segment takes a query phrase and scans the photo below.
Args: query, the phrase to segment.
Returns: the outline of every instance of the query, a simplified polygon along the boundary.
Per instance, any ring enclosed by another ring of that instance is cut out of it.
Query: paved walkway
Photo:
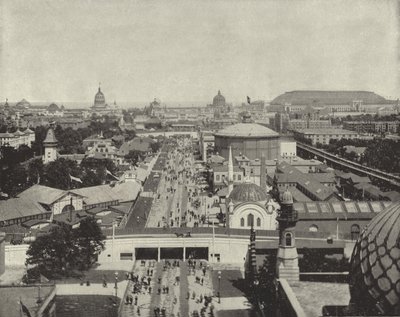
[[[114,283],[108,283],[107,287],[103,287],[103,283],[91,283],[89,287],[85,284],[81,286],[78,282],[73,284],[56,284],[56,291],[57,295],[103,295],[114,296],[116,295],[116,291],[114,287]],[[128,281],[122,281],[117,283],[118,286],[117,295],[121,299],[128,284]]]

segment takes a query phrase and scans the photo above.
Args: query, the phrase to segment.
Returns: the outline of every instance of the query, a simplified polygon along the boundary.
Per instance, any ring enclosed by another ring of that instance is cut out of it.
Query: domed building
[[[105,96],[104,95],[102,91],[101,93],[101,89],[99,85],[98,91],[95,96],[94,101],[94,103],[93,108],[97,110],[98,109],[103,109],[107,107],[105,100]]]
[[[215,151],[219,152],[223,157],[228,158],[229,147],[232,147],[233,156],[244,155],[250,159],[260,158],[263,154],[267,160],[272,160],[278,158],[280,149],[280,138],[278,133],[270,129],[259,124],[253,123],[249,114],[246,114],[243,118],[243,122],[229,126],[221,130],[214,134],[215,138]]]
[[[351,261],[349,285],[351,297],[349,308],[351,315],[376,316],[376,315],[395,316],[400,316],[400,201],[393,204],[376,216],[362,232],[354,248]]]
[[[94,113],[101,116],[102,115],[107,115],[111,114],[120,117],[122,116],[122,111],[115,100],[113,104],[109,105],[106,102],[105,97],[99,85],[99,87],[97,93],[95,94],[93,107],[92,105],[91,109],[92,113]]]
[[[213,106],[216,107],[224,107],[226,104],[225,98],[221,93],[219,89],[217,94],[213,99]]]
[[[252,227],[258,230],[275,230],[277,227],[276,216],[277,218],[276,210],[271,203],[271,197],[259,186],[247,180],[245,183],[240,184],[233,188],[227,200],[228,219],[230,228],[235,228],[248,229]]]

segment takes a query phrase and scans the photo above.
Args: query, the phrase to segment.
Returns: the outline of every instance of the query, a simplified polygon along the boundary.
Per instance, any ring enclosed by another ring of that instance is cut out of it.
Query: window
[[[285,236],[285,245],[288,246],[292,246],[292,234],[290,233],[286,233]]]
[[[220,181],[220,175],[216,175],[216,181]]]
[[[247,226],[254,226],[254,216],[253,214],[249,214],[247,217]]]
[[[314,224],[309,227],[309,232],[318,232],[318,226]]]
[[[241,175],[238,175],[238,181],[241,181]]]
[[[261,227],[261,220],[258,216],[257,221],[257,227]]]
[[[236,181],[236,175],[234,173],[233,178],[233,180]]]
[[[360,232],[360,226],[357,224],[353,224],[351,227],[351,239],[353,240],[357,240],[359,236]]]
[[[241,218],[240,221],[240,226],[243,227],[244,227],[244,218]]]

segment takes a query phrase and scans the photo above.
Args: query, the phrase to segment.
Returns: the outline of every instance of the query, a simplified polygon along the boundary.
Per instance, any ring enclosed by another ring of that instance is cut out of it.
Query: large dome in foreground
[[[400,316],[400,201],[391,205],[374,218],[364,230],[356,244],[353,253],[351,262],[349,283],[350,285],[351,301],[360,312],[370,315],[381,314],[388,316]]]
[[[251,138],[261,138],[276,137],[280,135],[278,133],[270,129],[259,124],[253,123],[239,123],[227,127],[215,133],[216,136],[230,137]]]
[[[231,193],[230,192],[229,199],[231,200],[235,203],[242,202],[259,202],[268,200],[269,197],[267,193],[259,186],[253,183],[247,182],[245,182],[234,187],[234,188]]]

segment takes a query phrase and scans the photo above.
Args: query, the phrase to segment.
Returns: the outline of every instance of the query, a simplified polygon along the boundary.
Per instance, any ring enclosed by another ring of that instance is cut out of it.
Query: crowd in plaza
[[[213,301],[214,291],[213,291],[211,275],[211,267],[206,261],[189,258],[187,262],[183,262],[180,260],[164,260],[157,262],[153,260],[141,261],[137,261],[132,271],[126,273],[126,277],[129,283],[124,298],[123,316],[132,316],[179,317],[186,313],[182,307],[187,307],[189,316],[205,316],[206,312],[210,316],[214,316],[215,307]],[[181,279],[186,282],[181,285]]]

